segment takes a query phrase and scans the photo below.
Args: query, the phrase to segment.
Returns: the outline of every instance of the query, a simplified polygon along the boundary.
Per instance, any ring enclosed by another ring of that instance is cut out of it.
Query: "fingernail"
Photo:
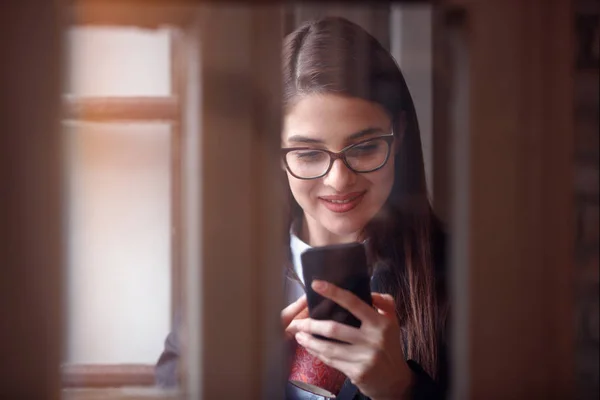
[[[318,280],[314,280],[311,285],[313,289],[319,291],[323,291],[327,289],[327,283],[324,281]]]

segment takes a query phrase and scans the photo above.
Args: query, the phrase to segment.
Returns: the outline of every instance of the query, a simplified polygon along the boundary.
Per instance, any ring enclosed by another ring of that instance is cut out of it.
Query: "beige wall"
[[[170,204],[170,153],[171,129],[167,123],[106,124],[73,123],[65,125],[65,139],[69,143],[68,162],[68,286],[67,309],[68,324],[66,361],[70,363],[97,363],[101,364],[134,363],[153,363],[157,360],[170,327]]]
[[[392,54],[399,64],[408,86],[415,105],[420,130],[428,190],[431,197],[435,198],[434,188],[433,161],[433,70],[432,27],[433,10],[431,5],[424,4],[412,5],[395,4],[391,6],[390,23],[390,45]]]

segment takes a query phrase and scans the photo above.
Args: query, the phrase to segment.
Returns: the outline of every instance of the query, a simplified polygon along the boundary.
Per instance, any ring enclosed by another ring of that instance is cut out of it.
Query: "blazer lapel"
[[[353,385],[349,379],[346,379],[337,397],[336,396],[336,400],[350,400],[354,399],[354,398],[358,392],[358,389],[354,384]]]

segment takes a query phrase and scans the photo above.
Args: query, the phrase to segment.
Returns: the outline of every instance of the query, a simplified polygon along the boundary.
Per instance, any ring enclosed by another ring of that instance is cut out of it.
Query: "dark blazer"
[[[439,364],[437,374],[438,378],[435,382],[414,360],[408,360],[407,364],[415,374],[415,384],[412,389],[410,398],[416,400],[423,400],[428,399],[437,400],[446,399],[448,387],[448,336],[446,330],[440,333],[439,344]],[[175,387],[178,382],[177,365],[180,353],[177,327],[168,336],[165,342],[165,347],[157,363],[155,371],[156,385],[163,387]],[[446,287],[445,270],[445,244],[445,237],[441,235],[434,235],[433,242],[433,257],[439,296],[445,298]],[[389,287],[389,282],[396,281],[388,275],[386,268],[380,268],[375,270],[371,284],[372,291],[376,292],[393,294],[394,289]],[[347,378],[336,400],[369,400],[369,398],[360,393],[357,387],[351,383]],[[310,394],[288,383],[286,390],[285,400],[323,400],[321,396]],[[289,285],[290,279],[284,279],[284,286]]]

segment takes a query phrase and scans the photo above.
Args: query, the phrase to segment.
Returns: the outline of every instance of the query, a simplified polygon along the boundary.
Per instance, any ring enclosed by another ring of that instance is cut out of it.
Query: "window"
[[[178,202],[180,198],[180,107],[179,91],[183,76],[178,59],[181,46],[181,32],[172,27],[140,27],[135,25],[99,24],[87,19],[87,24],[73,24],[66,33],[66,66],[63,132],[66,153],[67,195],[67,317],[64,377],[66,386],[100,386],[153,384],[153,364],[162,350],[162,344],[172,325],[173,311],[179,305],[179,268],[177,248],[180,235]]]

